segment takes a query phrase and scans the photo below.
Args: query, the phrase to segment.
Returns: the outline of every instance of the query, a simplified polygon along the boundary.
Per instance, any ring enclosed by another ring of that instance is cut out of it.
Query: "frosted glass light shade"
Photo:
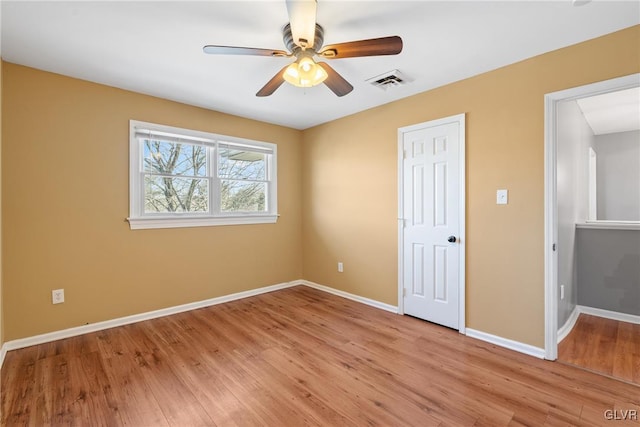
[[[286,82],[298,87],[311,87],[322,83],[328,76],[325,70],[312,60],[314,59],[307,57],[305,57],[290,65],[285,71],[283,76]]]

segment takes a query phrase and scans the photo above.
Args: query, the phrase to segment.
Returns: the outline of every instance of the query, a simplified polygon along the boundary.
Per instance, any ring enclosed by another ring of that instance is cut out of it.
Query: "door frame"
[[[404,199],[403,194],[404,186],[403,165],[404,157],[403,138],[405,133],[424,128],[454,123],[459,125],[459,153],[458,157],[459,171],[459,194],[458,198],[459,208],[459,234],[458,238],[459,246],[459,291],[458,295],[459,301],[458,331],[465,335],[466,327],[466,314],[465,310],[466,304],[466,278],[465,274],[466,268],[466,162],[466,141],[465,113],[398,128],[398,314],[404,314],[404,296],[403,292],[404,286],[403,264],[404,256]]]
[[[557,103],[564,101],[575,100],[586,97],[640,86],[640,73],[634,74],[546,94],[544,100],[545,106],[544,125],[545,131],[544,162],[544,172],[545,180],[544,187],[545,207],[544,211],[545,229],[544,263],[545,275],[545,359],[552,360],[557,360],[558,302],[558,251],[554,251],[553,247],[557,242],[558,238],[557,197]]]

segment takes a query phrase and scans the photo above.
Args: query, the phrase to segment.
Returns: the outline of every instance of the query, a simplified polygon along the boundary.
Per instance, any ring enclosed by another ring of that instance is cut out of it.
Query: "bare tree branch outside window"
[[[158,213],[209,212],[209,187],[207,146],[148,139],[144,142],[143,164],[145,176],[144,182],[145,190],[145,212]],[[267,160],[265,154],[232,148],[220,148],[218,155],[218,177],[220,197],[220,208],[222,212],[266,212],[267,173],[266,168]]]
[[[265,211],[266,187],[266,159],[264,154],[249,151],[245,151],[229,148],[224,148],[220,150],[218,166],[218,175],[221,180],[221,210],[225,212],[243,211],[256,212]]]
[[[207,164],[206,147],[197,145],[175,143],[157,140],[144,140],[144,170],[147,174],[145,176],[145,212],[208,212],[208,179],[206,178]]]

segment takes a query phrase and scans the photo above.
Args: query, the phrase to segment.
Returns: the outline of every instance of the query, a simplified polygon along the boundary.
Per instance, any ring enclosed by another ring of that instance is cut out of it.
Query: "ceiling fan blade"
[[[227,46],[207,45],[203,47],[204,53],[211,54],[234,55],[243,55],[266,56],[291,56],[288,52],[281,50],[276,50],[256,48],[243,47]]]
[[[398,36],[386,37],[334,44],[326,46],[317,54],[328,59],[335,59],[355,57],[390,55],[395,55],[401,53],[403,46],[403,40]]]
[[[286,2],[289,18],[290,25],[294,43],[298,46],[305,49],[313,47],[314,43],[316,27],[316,18],[317,4],[316,0],[287,0]]]
[[[269,96],[275,92],[285,81],[283,75],[289,64],[281,69],[278,73],[263,86],[256,94],[257,97],[264,97]]]
[[[353,86],[338,73],[330,66],[326,63],[322,62],[318,62],[318,65],[326,71],[328,76],[324,82],[326,86],[335,93],[339,98],[349,93],[353,90]]]

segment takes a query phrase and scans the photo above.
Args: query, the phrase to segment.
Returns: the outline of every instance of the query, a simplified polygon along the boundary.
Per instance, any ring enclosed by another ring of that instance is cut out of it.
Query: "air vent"
[[[397,70],[393,70],[386,73],[367,79],[366,81],[374,86],[378,87],[384,90],[390,88],[399,86],[404,85],[409,82],[409,79]]]

